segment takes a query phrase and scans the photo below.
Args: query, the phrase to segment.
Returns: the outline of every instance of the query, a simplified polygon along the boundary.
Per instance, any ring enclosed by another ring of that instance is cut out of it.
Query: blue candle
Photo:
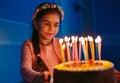
[[[95,49],[96,53],[95,51],[96,55],[96,60],[100,59],[98,57],[98,43],[96,43],[95,45]]]

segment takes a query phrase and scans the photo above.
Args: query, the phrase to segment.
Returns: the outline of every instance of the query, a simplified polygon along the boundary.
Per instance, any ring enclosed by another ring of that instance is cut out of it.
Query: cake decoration
[[[60,44],[60,47],[62,59],[63,64],[64,62],[75,61],[81,61],[83,60],[82,57],[82,53],[84,56],[84,60],[85,62],[86,64],[89,63],[95,64],[95,60],[99,60],[99,64],[101,60],[101,41],[102,41],[100,36],[97,36],[94,40],[92,36],[82,37],[74,36],[70,37],[64,36],[66,37],[62,38],[59,40]]]
[[[98,36],[94,39],[92,36],[82,37],[75,36],[69,37],[66,36],[66,37],[60,39],[60,48],[62,60],[62,63],[55,66],[54,68],[53,79],[53,83],[117,83],[114,73],[114,64],[111,62],[107,60],[102,60],[101,57],[101,49],[102,43],[101,45],[102,40],[100,36]]]

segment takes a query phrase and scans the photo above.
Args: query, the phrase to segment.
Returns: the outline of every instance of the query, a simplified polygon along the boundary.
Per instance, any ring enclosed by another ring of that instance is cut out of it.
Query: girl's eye
[[[49,23],[44,23],[44,25],[49,25]]]
[[[53,25],[56,27],[57,27],[60,25],[58,24]]]
[[[55,25],[53,26],[58,27],[60,25]]]

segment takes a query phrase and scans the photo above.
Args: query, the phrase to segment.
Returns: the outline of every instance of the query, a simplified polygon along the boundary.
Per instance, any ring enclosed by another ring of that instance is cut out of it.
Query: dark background
[[[32,29],[31,25],[32,19],[32,14],[36,6],[42,2],[48,1],[50,2],[54,2],[62,6],[65,14],[64,20],[60,26],[60,30],[57,36],[58,37],[63,37],[66,35],[72,35],[85,36],[90,35],[94,37],[98,36],[99,34],[102,38],[102,59],[106,59],[112,61],[114,64],[116,69],[120,70],[120,53],[119,55],[120,49],[120,4],[120,0],[0,0],[0,82],[3,83],[19,83],[22,79],[20,75],[20,56],[21,46],[24,40],[31,37],[31,33]]]

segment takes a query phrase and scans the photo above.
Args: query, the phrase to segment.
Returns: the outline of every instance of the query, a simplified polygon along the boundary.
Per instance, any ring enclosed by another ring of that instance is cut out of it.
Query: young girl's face
[[[45,15],[41,18],[43,19],[40,19],[37,25],[38,29],[38,31],[40,39],[49,40],[51,40],[58,32],[60,21],[60,17],[55,13],[50,13]]]

